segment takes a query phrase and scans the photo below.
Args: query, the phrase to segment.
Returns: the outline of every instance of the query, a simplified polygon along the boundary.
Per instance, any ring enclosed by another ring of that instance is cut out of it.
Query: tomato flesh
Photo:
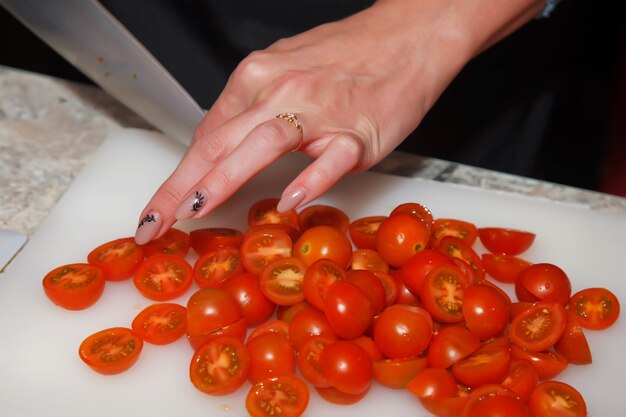
[[[142,310],[134,319],[131,326],[133,330],[146,342],[157,345],[162,345],[171,343],[182,337],[186,331],[186,307],[173,303],[157,303],[149,306]]]
[[[135,364],[139,357],[143,347],[143,341],[135,332],[127,328],[117,327],[100,331],[89,336],[82,342],[79,348],[79,357],[89,366],[95,371],[104,375],[114,375],[126,371]]]
[[[193,269],[185,259],[181,257],[173,255],[153,255],[142,263],[135,273],[133,279],[134,284],[140,293],[147,298],[156,301],[164,301],[171,300],[183,295],[190,287],[193,281]]]
[[[82,310],[91,306],[97,302],[103,293],[105,286],[104,274],[100,268],[89,264],[78,263],[65,265],[58,267],[46,274],[42,282],[45,294],[55,304],[63,308],[70,310]]]
[[[289,374],[271,377],[258,382],[251,387],[246,398],[246,409],[251,417],[297,417],[303,414],[309,402],[309,390],[305,382],[297,376]]]
[[[616,296],[610,291],[604,288],[589,288],[580,291],[573,295],[569,303],[569,309],[577,315],[578,320],[583,327],[592,330],[600,330],[605,329],[613,325],[619,316],[620,310],[620,305]]]

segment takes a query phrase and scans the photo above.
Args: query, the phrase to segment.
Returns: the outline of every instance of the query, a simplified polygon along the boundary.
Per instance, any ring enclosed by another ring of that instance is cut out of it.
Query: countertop
[[[48,213],[107,136],[118,129],[129,127],[152,129],[150,125],[99,88],[7,67],[0,66],[0,228],[29,235],[35,232]],[[523,194],[569,204],[581,205],[593,210],[626,212],[626,198],[609,195],[468,166],[441,160],[394,152],[371,170],[460,184],[507,193]]]

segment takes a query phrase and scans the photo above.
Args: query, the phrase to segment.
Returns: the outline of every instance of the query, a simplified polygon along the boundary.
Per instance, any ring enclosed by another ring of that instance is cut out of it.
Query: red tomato
[[[330,325],[334,332],[340,337],[347,339],[352,339],[364,333],[369,327],[373,317],[373,308],[370,300],[365,293],[353,284],[346,281],[336,281],[328,287],[324,301],[324,311]]]
[[[562,382],[556,381],[545,381],[538,384],[530,397],[528,404],[529,413],[533,417],[587,417],[587,410],[585,402],[581,394],[572,386]]]
[[[372,271],[364,270],[351,270],[347,272],[347,281],[358,287],[370,300],[374,315],[379,314],[386,306],[386,299],[385,290],[381,281]]]
[[[408,383],[412,380],[423,370],[427,368],[427,359],[424,357],[407,357],[409,358],[387,359],[380,360],[373,363],[373,375],[375,380],[382,385],[394,389],[403,389],[407,387]]]
[[[451,325],[440,329],[434,336],[429,347],[427,356],[429,367],[432,367],[445,369],[476,351],[480,346],[480,341],[478,337],[467,329],[463,327],[455,325]]]
[[[453,265],[438,265],[429,272],[423,285],[420,294],[420,298],[424,307],[432,316],[434,320],[446,323],[457,323],[463,320],[462,301],[465,290],[469,285],[468,277],[457,267]]]
[[[105,286],[105,281],[103,273],[101,269],[92,265],[83,263],[76,263],[58,267],[46,274],[42,281],[44,291],[48,298],[55,304],[63,308],[70,310],[80,310],[88,308],[97,302],[103,293]]]
[[[145,257],[148,257],[157,254],[177,255],[182,257],[186,256],[190,248],[191,243],[189,234],[178,229],[174,228],[170,228],[164,235],[141,246]]]
[[[429,412],[435,416],[440,417],[457,417],[461,416],[469,395],[469,388],[465,387],[459,386],[457,395],[449,398],[433,399],[429,397],[425,397],[419,398],[420,404]]]
[[[512,391],[524,401],[527,402],[530,396],[537,384],[538,380],[537,372],[531,363],[526,360],[513,359],[510,363],[509,372],[501,384]]]
[[[344,393],[353,395],[357,395],[369,390],[373,379],[373,368],[372,361],[368,353],[361,347],[350,341],[338,341],[328,345],[321,351],[319,359],[319,365],[322,373],[327,379],[331,386]]]
[[[398,299],[399,295],[400,288],[398,283],[396,279],[394,279],[390,273],[386,273],[379,271],[372,271],[375,276],[379,279],[383,286],[384,291],[385,295],[385,306],[387,307],[395,304]]]
[[[447,370],[439,368],[426,368],[416,375],[407,385],[408,391],[420,398],[442,399],[454,397],[458,392],[458,387],[453,375]]]
[[[305,382],[301,380],[298,376],[289,374],[273,377],[258,382],[251,387],[246,398],[246,409],[251,417],[297,417],[303,414],[309,402],[309,391]]]
[[[514,283],[522,270],[531,265],[532,264],[518,257],[508,255],[501,255],[486,253],[482,254],[482,263],[486,273],[498,281],[506,283]]]
[[[198,348],[192,358],[189,371],[191,381],[198,390],[211,395],[226,395],[234,392],[242,386],[248,377],[250,366],[250,357],[247,349],[241,340],[228,336],[220,336],[212,339]]]
[[[474,244],[478,236],[478,229],[473,223],[456,219],[440,218],[435,220],[432,229],[431,247],[436,247],[441,239],[446,236],[453,236],[461,239],[470,246]]]
[[[349,405],[357,403],[365,397],[369,391],[368,390],[356,395],[344,393],[331,386],[332,387],[317,387],[315,388],[320,397],[326,401],[333,404],[344,405]]]
[[[345,234],[348,230],[350,222],[348,215],[343,211],[333,206],[319,204],[306,207],[299,214],[299,227],[302,232],[312,227],[324,225],[332,227]]]
[[[391,266],[398,268],[402,267],[406,263],[418,252],[426,248],[430,239],[430,230],[425,223],[410,214],[401,213],[390,217],[381,223],[376,236],[376,250],[385,261]]]
[[[508,346],[494,345],[483,346],[467,357],[453,364],[452,368],[452,372],[456,379],[463,384],[472,388],[476,388],[482,385],[499,383],[505,378],[509,371],[510,361],[510,352]]]
[[[492,253],[516,256],[524,252],[533,244],[536,234],[525,231],[495,227],[484,227],[478,229],[478,235],[481,242],[486,249]]]
[[[294,256],[302,260],[307,267],[319,259],[325,258],[333,260],[343,268],[347,268],[350,263],[352,254],[352,247],[350,242],[345,234],[329,226],[315,226],[304,231],[293,247]]]
[[[194,279],[200,288],[220,288],[227,279],[232,276],[243,272],[244,268],[241,261],[239,248],[234,247],[220,247],[206,252],[195,262],[193,270],[194,275]]]
[[[389,271],[389,266],[380,255],[378,252],[372,249],[357,249],[353,252],[350,267],[351,270],[361,270],[378,271],[388,273]]]
[[[398,289],[398,292],[395,303],[398,304],[412,305],[413,306],[421,305],[421,301],[418,299],[419,293],[415,294],[411,292],[403,282],[402,277],[401,270],[393,270],[390,274],[392,278],[395,282]]]
[[[238,230],[230,228],[212,227],[193,230],[189,233],[191,246],[198,255],[201,256],[205,253],[221,247],[240,247],[243,240],[243,233]]]
[[[289,328],[289,324],[284,321],[279,319],[275,319],[266,322],[252,329],[247,338],[248,342],[254,338],[261,335],[265,333],[278,333],[282,334],[286,337],[288,336]]]
[[[191,286],[193,279],[193,269],[184,258],[173,255],[153,255],[145,260],[136,271],[134,275],[133,282],[140,293],[147,298],[156,301],[162,301],[171,300],[183,295]]]
[[[572,296],[569,302],[569,309],[575,313],[581,325],[586,329],[599,330],[605,329],[609,327],[618,319],[620,311],[620,305],[616,296],[610,291],[604,288],[588,288],[578,292]]]
[[[449,257],[442,253],[433,249],[425,249],[416,253],[403,267],[399,269],[399,275],[407,289],[412,293],[416,295],[420,294],[423,284],[426,279],[426,275],[435,267],[439,265],[448,265],[452,263]]]
[[[372,338],[367,335],[362,335],[350,340],[364,349],[368,354],[373,362],[379,361],[385,358],[376,345]]]
[[[561,337],[564,331],[566,322],[566,313],[563,307],[559,303],[542,301],[534,304],[512,320],[509,330],[509,335],[513,343],[524,349],[537,352],[545,350],[553,346]]]
[[[472,392],[468,397],[463,411],[461,417],[530,417],[526,408],[526,404],[512,392],[503,386],[494,384],[484,385]]]
[[[388,217],[386,216],[370,216],[361,218],[360,218],[352,222],[349,226],[348,232],[351,240],[357,248],[366,249],[376,249],[376,235],[381,223]]]
[[[490,286],[477,284],[469,286],[465,291],[463,297],[462,310],[466,325],[471,331],[479,336],[482,341],[500,335],[508,325],[509,321],[509,302],[494,288]]]
[[[322,258],[311,264],[307,269],[304,276],[303,285],[303,289],[306,300],[312,305],[320,310],[324,310],[324,299],[327,289],[334,281],[346,279],[346,269],[330,259]]]
[[[401,213],[411,214],[419,219],[426,224],[426,226],[431,230],[434,224],[434,219],[431,211],[426,207],[418,203],[410,202],[408,203],[404,203],[397,206],[393,209],[390,215],[391,216]]]
[[[245,232],[244,236],[248,234],[252,233],[260,229],[268,231],[274,231],[279,230],[277,231],[285,232],[291,239],[293,243],[300,237],[301,233],[299,229],[293,227],[286,224],[276,223],[278,224],[264,224],[258,225],[251,227]]]
[[[250,370],[247,378],[254,384],[269,377],[295,373],[296,365],[295,353],[287,337],[281,334],[268,332],[252,339],[248,341],[246,345],[250,356]]]
[[[285,224],[294,228],[298,228],[298,213],[294,209],[284,212],[280,212],[276,209],[279,199],[277,198],[267,198],[255,202],[250,208],[248,212],[248,225],[250,228],[264,224]]]
[[[462,240],[453,236],[444,236],[439,242],[435,249],[444,253],[450,257],[459,259],[467,263],[471,268],[474,280],[479,280],[484,278],[485,272],[481,258],[471,247]]]
[[[279,305],[293,305],[305,300],[303,285],[304,276],[306,268],[304,264],[300,259],[292,257],[283,257],[274,260],[269,263],[260,275],[259,282],[262,291],[268,299]]]
[[[562,269],[555,265],[547,263],[534,264],[522,270],[515,282],[515,291],[517,298],[521,301],[535,302],[540,300],[547,301],[553,301],[565,306],[568,304],[571,294],[571,284],[569,278]]]
[[[265,267],[272,261],[279,258],[292,256],[292,241],[289,235],[284,231],[276,229],[263,228],[250,231],[245,235],[241,246],[241,260],[246,270],[260,275]]]
[[[376,344],[385,357],[392,358],[406,358],[419,355],[425,351],[429,344],[433,336],[433,323],[429,314],[424,310],[418,307],[395,305],[385,309],[374,321],[373,337]]]
[[[322,373],[319,363],[319,356],[322,350],[327,346],[335,342],[337,338],[333,338],[321,336],[315,336],[307,339],[300,347],[297,354],[297,367],[304,378],[313,386],[322,388],[331,386],[328,380]]]
[[[590,349],[582,327],[579,322],[578,317],[571,309],[566,312],[566,318],[565,329],[560,339],[555,343],[554,347],[557,352],[567,359],[569,363],[581,365],[592,363],[592,357]]]
[[[532,364],[540,381],[541,380],[552,379],[558,375],[567,368],[568,364],[567,360],[563,356],[556,352],[550,350],[542,352],[534,352],[523,349],[513,344],[511,346],[511,357],[515,360],[525,360]]]
[[[319,336],[331,339],[338,339],[336,335],[324,313],[313,307],[309,306],[303,308],[294,315],[289,325],[288,334],[288,338],[297,350],[306,343],[310,338]]]
[[[157,345],[162,345],[171,343],[181,338],[186,333],[186,308],[181,305],[173,303],[157,303],[149,306],[144,309],[133,319],[131,327],[133,331],[137,334],[146,342]]]
[[[312,307],[312,305],[305,300],[292,305],[277,305],[276,317],[281,320],[286,321],[284,322],[290,323],[295,315],[300,311],[305,308]]]
[[[103,330],[88,336],[81,344],[79,348],[79,357],[90,367],[95,371],[104,375],[111,375],[118,374],[127,370],[136,363],[142,350],[143,344],[143,340],[129,328],[116,327]]]
[[[249,272],[244,272],[230,277],[223,283],[221,288],[227,292],[237,301],[241,308],[244,319],[248,327],[255,327],[265,322],[271,318],[276,309],[276,304],[267,298],[262,291],[259,283],[259,279],[257,275]]]
[[[143,250],[135,242],[133,237],[123,238],[111,241],[97,247],[88,254],[88,263],[94,265],[102,270],[106,280],[115,281],[120,281],[131,277],[142,262],[144,258]]]

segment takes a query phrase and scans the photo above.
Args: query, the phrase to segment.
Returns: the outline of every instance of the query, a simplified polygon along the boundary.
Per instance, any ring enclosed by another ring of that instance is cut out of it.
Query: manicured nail
[[[150,212],[143,217],[140,222],[137,228],[135,236],[135,240],[138,245],[141,245],[147,243],[153,239],[159,231],[161,227],[162,223],[161,218],[159,214],[155,212]]]
[[[189,219],[195,215],[201,210],[204,205],[206,201],[206,193],[202,191],[197,190],[183,201],[183,202],[178,208],[175,214],[176,219],[179,220]]]
[[[303,200],[305,196],[304,189],[298,188],[293,192],[289,194],[282,196],[277,206],[277,210],[280,212],[285,212],[296,208]]]

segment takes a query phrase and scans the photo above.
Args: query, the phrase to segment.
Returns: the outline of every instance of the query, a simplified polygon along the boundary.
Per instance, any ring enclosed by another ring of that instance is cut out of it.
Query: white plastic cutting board
[[[101,243],[133,234],[141,210],[155,190],[176,165],[184,150],[180,146],[157,134],[134,130],[127,130],[108,138],[27,245],[0,278],[0,417],[109,417],[113,415],[143,417],[246,416],[242,393],[226,397],[210,397],[197,391],[188,380],[188,364],[193,352],[185,339],[168,346],[146,345],[137,364],[126,373],[107,377],[92,372],[77,356],[78,346],[85,337],[106,327],[129,326],[137,312],[150,303],[136,292],[131,282],[109,283],[101,300],[88,310],[77,312],[66,311],[49,303],[41,287],[41,281],[46,272],[61,264],[85,261],[88,252]],[[437,217],[456,217],[474,222],[479,226],[505,226],[537,232],[536,244],[523,256],[534,262],[554,262],[569,274],[575,290],[591,286],[607,286],[626,304],[626,215],[590,211],[583,208],[434,182],[368,173],[350,175],[318,202],[337,205],[355,219],[364,215],[386,214],[400,202],[417,201],[429,207]],[[589,366],[572,366],[559,378],[576,386],[585,395],[591,417],[621,417],[626,407],[626,320],[622,317],[613,328],[602,332],[587,332],[595,363]],[[207,219],[178,225],[185,230],[211,225],[244,228],[247,208],[260,197],[279,196],[284,186],[307,161],[301,155],[291,154],[261,174]],[[353,406],[337,406],[323,402],[314,393],[306,416],[343,416],[347,413],[366,417],[393,416],[429,416],[408,392],[375,387],[365,400]],[[184,304],[190,292],[177,301]]]

